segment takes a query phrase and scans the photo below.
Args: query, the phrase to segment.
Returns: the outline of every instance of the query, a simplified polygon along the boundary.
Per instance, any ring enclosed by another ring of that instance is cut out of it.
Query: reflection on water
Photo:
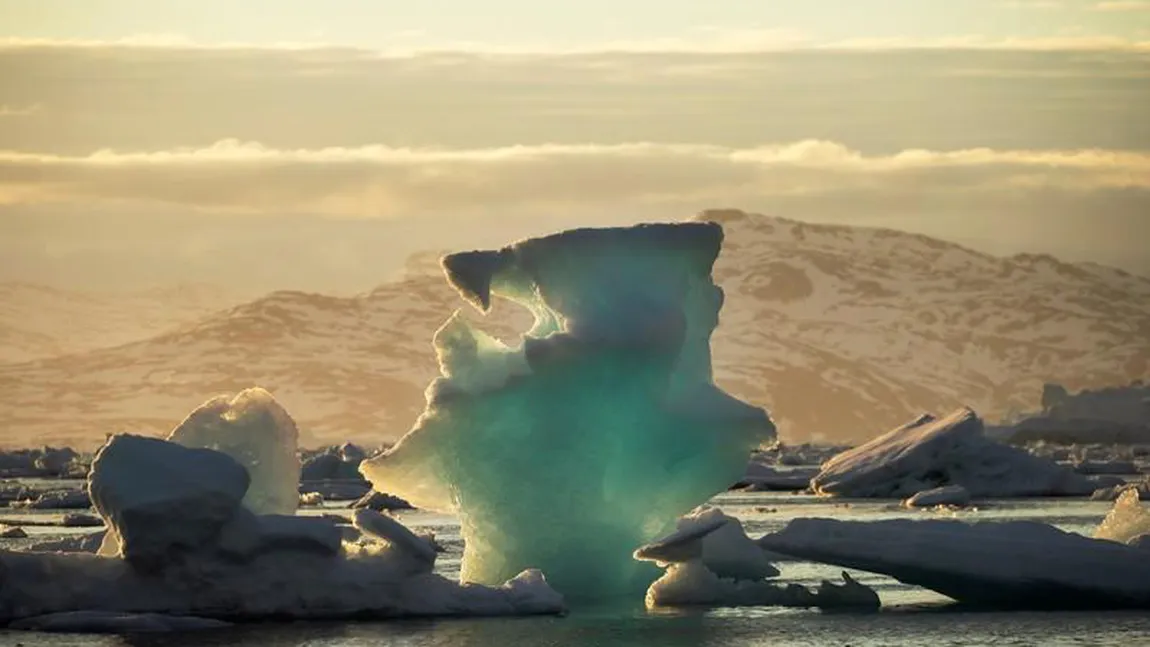
[[[425,647],[447,646],[496,647],[540,646],[545,647],[695,647],[794,646],[963,645],[1093,645],[1129,647],[1150,644],[1150,614],[1134,612],[1096,613],[1003,613],[971,612],[948,606],[946,598],[882,576],[851,572],[855,577],[878,591],[885,606],[881,614],[849,614],[773,608],[729,609],[648,613],[638,601],[579,610],[564,618],[454,619],[365,623],[286,623],[246,626],[206,633],[130,637],[46,635],[0,631],[0,645],[35,647],[351,647],[368,646]],[[976,504],[975,509],[958,512],[909,511],[892,502],[838,501],[774,493],[724,494],[714,502],[745,522],[752,537],[781,528],[791,518],[814,516],[866,520],[900,517],[956,516],[967,520],[1031,520],[1054,524],[1066,530],[1090,534],[1111,504],[1077,499],[1007,500]],[[410,511],[401,515],[407,526],[433,531],[448,550],[439,563],[440,572],[456,578],[461,545],[457,521],[451,516]],[[840,569],[799,562],[781,563],[782,579],[813,586],[822,578],[837,578]]]
[[[33,647],[304,647],[520,647],[665,647],[854,646],[904,645],[941,647],[952,645],[1013,645],[1133,647],[1150,643],[1150,616],[1135,612],[1093,613],[978,613],[915,609],[886,611],[878,615],[828,614],[795,610],[744,609],[708,612],[648,615],[640,611],[582,611],[565,618],[471,619],[348,624],[306,623],[259,625],[197,634],[118,637],[90,637],[0,633],[0,644]]]

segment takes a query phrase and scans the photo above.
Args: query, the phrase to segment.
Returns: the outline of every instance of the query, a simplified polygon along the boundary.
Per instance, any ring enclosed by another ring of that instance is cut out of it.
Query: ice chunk
[[[341,548],[342,534],[332,521],[325,518],[282,515],[256,515],[241,507],[223,527],[213,547],[229,557],[248,561],[261,554],[275,552],[291,552],[312,553],[320,555],[336,555]]]
[[[0,525],[0,539],[24,539],[28,538],[28,534],[22,527],[16,526],[9,527]]]
[[[758,543],[768,550],[813,561],[888,575],[901,581],[931,589],[965,603],[996,608],[1150,608],[1150,562],[1143,551],[1109,541],[1093,539],[1034,522],[983,522],[969,524],[954,520],[913,520],[899,519],[868,522],[810,518],[792,520],[782,531],[764,536]]]
[[[300,461],[297,454],[298,434],[296,424],[270,393],[261,388],[252,388],[241,392],[233,398],[222,396],[210,400],[191,413],[169,436],[168,440],[187,447],[212,449],[231,456],[249,472],[250,485],[243,504],[256,514],[294,514],[299,504]]]
[[[1085,460],[1074,464],[1073,468],[1077,473],[1087,475],[1136,475],[1140,473],[1138,466],[1133,461],[1123,460],[1093,461]]]
[[[412,509],[411,504],[401,498],[389,494],[373,491],[362,497],[350,505],[349,507],[356,509],[364,508],[379,511]]]
[[[817,591],[812,591],[798,584],[781,585],[763,581],[737,581],[717,576],[699,561],[695,560],[671,565],[664,575],[649,587],[646,598],[646,605],[651,608],[662,607],[733,607],[756,606],[811,607],[827,609],[840,609],[877,610],[881,605],[878,595],[871,589],[852,579],[847,573],[843,573],[844,582],[837,585],[824,580]]]
[[[702,506],[677,520],[677,531],[665,538],[636,550],[633,557],[663,564],[684,562],[698,559],[712,572],[720,577],[736,580],[759,580],[778,575],[779,571],[771,564],[763,550],[747,536],[739,520],[724,513],[718,507]]]
[[[517,609],[523,614],[552,614],[557,610],[565,610],[565,603],[563,597],[548,584],[542,572],[536,569],[527,569],[500,586],[500,590],[506,594],[512,606]]]
[[[674,533],[639,548],[633,553],[636,559],[654,562],[660,566],[701,560],[703,553],[703,538],[727,523],[723,518],[711,518],[687,525],[681,525]]]
[[[710,274],[721,245],[722,229],[715,223],[684,223],[601,229],[580,229],[518,243],[501,250],[452,254],[442,260],[449,280],[472,304],[487,311],[494,295],[518,304],[533,312],[535,323],[520,345],[508,346],[453,315],[434,337],[442,375],[429,386],[427,409],[410,432],[385,454],[363,462],[360,469],[379,491],[390,492],[423,509],[458,512],[465,543],[461,579],[494,584],[528,568],[539,568],[568,598],[606,596],[644,589],[657,572],[630,558],[634,548],[669,530],[675,519],[740,479],[752,448],[773,437],[774,428],[765,412],[723,393],[713,384],[709,342],[724,297]]]
[[[372,510],[364,508],[356,511],[354,515],[354,526],[363,533],[386,541],[399,553],[410,559],[416,569],[425,572],[430,572],[434,566],[437,555],[435,548],[425,539],[416,535],[397,521],[388,516]]]
[[[921,491],[904,501],[904,505],[908,507],[928,507],[940,505],[956,505],[960,506],[968,504],[971,499],[970,492],[960,485],[950,485]]]
[[[1125,492],[1129,490],[1136,490],[1140,498],[1150,497],[1150,478],[1144,477],[1138,481],[1128,482],[1122,478],[1120,483],[1102,486],[1092,494],[1091,499],[1095,500],[1114,501]]]
[[[781,470],[764,462],[761,457],[757,457],[748,464],[744,475],[737,485],[746,487],[749,491],[788,491],[807,490],[811,480],[818,472],[818,468],[796,468]]]
[[[940,420],[927,415],[832,458],[811,482],[811,486],[817,493],[856,497],[906,498],[923,490],[949,485],[961,485],[974,497],[1090,495],[1097,486],[1087,478],[1049,460],[1034,456],[1021,449],[997,443],[984,437],[982,420],[970,409],[960,409]]]
[[[318,507],[323,505],[324,501],[324,497],[318,492],[306,492],[299,495],[299,507]]]
[[[1131,488],[1123,492],[1118,498],[1113,507],[1101,523],[1094,534],[1095,538],[1104,539],[1124,543],[1129,543],[1141,535],[1150,533],[1150,511],[1141,505],[1138,488]]]
[[[299,485],[300,494],[317,494],[327,501],[357,501],[371,492],[371,485],[361,479],[349,480],[305,481]]]
[[[192,449],[157,439],[116,435],[100,450],[92,469],[90,486],[97,508],[111,525],[104,535],[103,555],[0,551],[0,624],[42,615],[77,611],[212,617],[230,619],[311,618],[386,618],[433,615],[507,615],[563,612],[563,601],[538,572],[526,572],[498,587],[457,584],[429,571],[437,547],[391,520],[381,532],[379,523],[360,523],[387,537],[388,542],[342,543],[343,531],[329,518],[254,514],[240,503],[247,487],[247,472],[229,456],[208,449]],[[420,554],[421,566],[413,569],[413,554]]]
[[[135,566],[146,569],[159,568],[171,560],[174,552],[195,549],[214,539],[224,524],[234,515],[248,487],[248,474],[242,466],[227,455],[209,449],[192,449],[158,439],[131,435],[118,435],[112,437],[97,453],[89,475],[88,488],[95,507],[109,527],[104,546],[112,548]],[[102,547],[101,554],[107,554],[111,549]]]
[[[18,500],[11,503],[9,507],[16,508],[45,510],[54,509],[86,509],[92,506],[88,494],[80,490],[53,490],[40,493],[34,498]]]
[[[87,467],[84,463],[84,457],[71,448],[41,447],[43,448],[14,450],[8,451],[0,450],[0,478],[32,478],[37,477],[56,478],[83,477]]]
[[[83,552],[96,553],[104,540],[105,531],[101,531],[89,534],[71,536],[53,540],[36,543],[29,547],[29,551],[42,552]]]
[[[365,450],[351,443],[346,443],[339,446],[330,446],[314,450],[307,450],[302,452],[303,460],[300,477],[304,481],[360,479],[358,468],[359,464],[367,455]]]

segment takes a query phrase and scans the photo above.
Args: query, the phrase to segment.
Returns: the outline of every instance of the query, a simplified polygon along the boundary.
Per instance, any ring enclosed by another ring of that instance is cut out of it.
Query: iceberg
[[[418,508],[458,513],[465,545],[460,579],[494,585],[528,568],[538,568],[567,599],[604,597],[642,591],[659,574],[653,566],[631,559],[633,549],[670,530],[676,519],[741,479],[753,448],[775,436],[768,413],[724,393],[713,383],[710,342],[724,297],[710,275],[724,236],[719,224],[694,222],[575,230],[516,243],[503,249],[450,254],[441,261],[449,282],[469,303],[486,313],[497,296],[532,312],[534,324],[513,347],[475,328],[457,311],[433,336],[441,373],[427,389],[427,408],[411,430],[387,452],[362,462],[360,470],[377,490],[399,496]]]
[[[898,519],[870,522],[806,518],[792,520],[783,530],[760,538],[759,545],[767,550],[807,560],[888,575],[908,584],[922,586],[969,605],[999,609],[1063,609],[1150,608],[1150,562],[1142,549],[1062,531],[1050,525],[1027,521],[966,523],[954,520],[912,520]]]
[[[85,553],[0,551],[0,623],[46,629],[70,626],[129,630],[138,626],[168,626],[167,616],[208,618],[216,620],[393,618],[419,616],[558,614],[565,610],[565,603],[538,571],[526,570],[498,586],[460,585],[430,571],[435,548],[393,520],[380,521],[371,510],[361,510],[356,523],[384,542],[365,535],[343,542],[343,530],[329,518],[255,514],[243,504],[249,480],[244,467],[228,455],[208,449],[193,449],[155,438],[113,435],[94,460],[88,486],[96,507],[108,526],[99,555]]]
[[[252,388],[241,392],[231,399],[225,396],[216,397],[201,405],[170,433],[168,440],[187,447],[211,449],[231,456],[245,468],[250,478],[250,486],[243,502],[246,507],[257,514],[294,514],[299,504],[300,463],[297,452],[299,434],[295,422],[270,393],[261,388]]]
[[[242,466],[225,454],[206,449],[190,449],[155,438],[130,435],[115,436],[97,453],[89,475],[88,490],[95,508],[108,525],[100,555],[121,557],[143,571],[160,569],[179,553],[199,548],[214,538],[239,508],[249,484],[248,474]]]
[[[1021,449],[993,441],[983,434],[983,422],[971,409],[962,408],[942,418],[926,415],[832,458],[811,481],[811,489],[820,494],[850,497],[907,498],[923,491],[951,485],[962,486],[971,497],[1054,496],[1089,496],[1097,487],[1096,482],[1050,460],[1032,455]]]

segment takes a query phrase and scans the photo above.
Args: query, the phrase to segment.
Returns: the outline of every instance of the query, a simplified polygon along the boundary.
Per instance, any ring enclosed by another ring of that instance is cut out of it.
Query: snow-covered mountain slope
[[[732,211],[712,211],[699,217],[722,221],[728,236],[715,273],[727,296],[714,346],[717,381],[732,392],[769,408],[786,439],[858,440],[888,430],[921,410],[946,411],[966,403],[992,419],[1016,409],[1038,409],[1044,381],[1059,382],[1072,389],[1122,383],[1150,376],[1150,280],[1095,265],[1069,265],[1045,256],[992,257],[932,238],[893,231],[817,225]],[[404,279],[351,299],[282,291],[146,341],[32,362],[0,366],[0,442],[6,445],[51,443],[94,444],[110,431],[166,432],[209,396],[257,385],[270,389],[300,424],[304,444],[358,440],[371,444],[405,433],[422,408],[424,388],[437,371],[429,338],[455,309],[468,309],[422,256],[413,260]],[[527,315],[499,302],[486,324],[503,339],[528,325]]]
[[[890,230],[818,225],[728,211],[711,211],[699,217],[723,222],[728,238],[715,272],[728,297],[714,345],[717,380],[736,393],[768,405],[784,429],[800,437],[817,435],[846,440],[862,439],[898,425],[917,411],[947,411],[966,403],[990,419],[1039,407],[1043,383],[1051,380],[1073,388],[1125,383],[1150,374],[1150,280],[1094,264],[1070,265],[1048,256],[1023,255],[1002,259],[928,237]]]
[[[344,298],[288,291],[277,292],[152,339],[96,351],[0,367],[0,445],[15,446],[46,443],[90,445],[112,432],[167,433],[192,409],[214,394],[233,392],[256,384],[268,388],[300,424],[303,445],[356,439],[374,445],[386,436],[401,436],[422,409],[424,388],[438,371],[430,341],[435,330],[457,308],[465,306],[441,277],[417,275],[358,297]],[[504,327],[502,335],[511,340],[514,331]],[[530,318],[519,315],[524,330]]]
[[[128,293],[106,293],[69,290],[21,282],[0,283],[0,364],[18,362],[111,347],[152,337],[246,300],[242,296],[214,286],[192,284]]]

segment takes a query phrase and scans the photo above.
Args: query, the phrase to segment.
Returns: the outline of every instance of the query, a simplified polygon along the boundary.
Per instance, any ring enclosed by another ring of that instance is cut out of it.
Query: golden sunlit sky
[[[483,246],[562,227],[683,218],[702,208],[730,206],[804,220],[893,227],[935,235],[995,253],[1049,252],[1071,261],[1098,261],[1150,275],[1150,36],[1150,1],[855,0],[528,2],[522,0],[448,1],[0,0],[0,279],[99,289],[177,282],[227,282],[252,290],[293,288],[345,293],[368,289],[394,272],[416,250]]]

